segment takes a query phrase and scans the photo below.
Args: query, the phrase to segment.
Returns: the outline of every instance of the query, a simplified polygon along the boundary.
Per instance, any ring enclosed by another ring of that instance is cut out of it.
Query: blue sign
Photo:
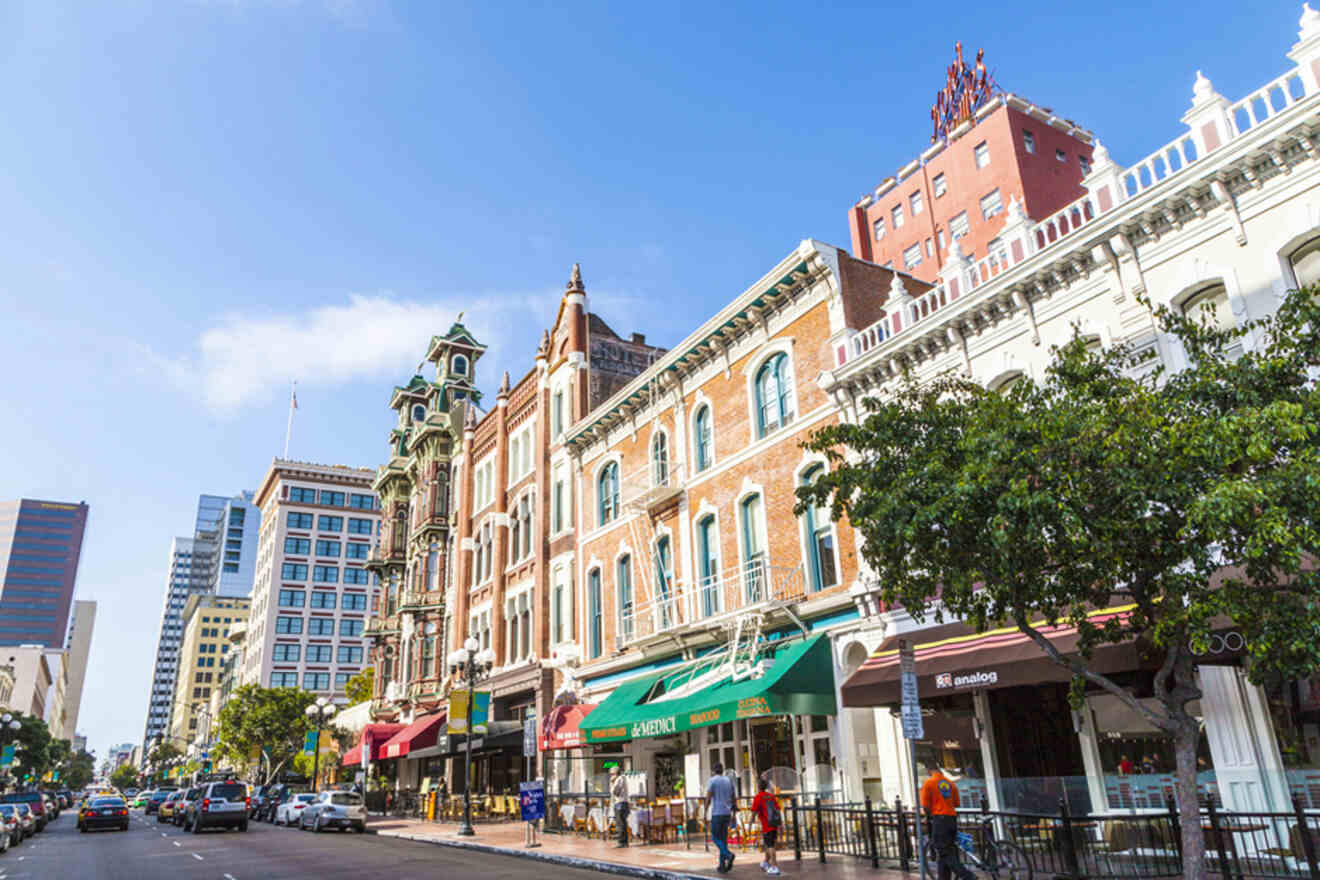
[[[6,766],[13,763],[15,758],[15,749],[13,745],[5,745],[0,751],[0,766]]]
[[[546,815],[544,783],[540,780],[520,783],[520,795],[521,817],[524,822],[531,822],[544,819]]]

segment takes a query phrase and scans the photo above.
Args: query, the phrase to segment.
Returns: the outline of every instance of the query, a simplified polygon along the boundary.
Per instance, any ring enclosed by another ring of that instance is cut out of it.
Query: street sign
[[[924,738],[924,728],[919,699],[916,674],[914,650],[911,641],[901,638],[899,642],[903,733],[906,739],[919,740]]]
[[[525,718],[523,725],[523,747],[524,757],[534,756],[537,750],[536,721],[532,718]]]
[[[521,817],[524,822],[531,822],[544,819],[546,815],[545,808],[545,797],[544,784],[542,780],[519,783],[520,795]]]

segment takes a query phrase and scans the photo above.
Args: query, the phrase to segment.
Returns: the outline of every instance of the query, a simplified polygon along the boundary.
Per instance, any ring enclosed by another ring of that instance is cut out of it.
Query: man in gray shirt
[[[708,780],[706,788],[706,804],[710,812],[710,834],[720,854],[720,858],[717,870],[722,873],[727,873],[733,865],[734,856],[727,843],[735,796],[732,781],[723,775],[723,766],[717,762],[712,767],[713,776]]]

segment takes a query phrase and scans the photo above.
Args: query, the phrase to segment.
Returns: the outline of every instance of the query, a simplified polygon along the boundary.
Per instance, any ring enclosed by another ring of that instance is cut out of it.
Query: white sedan
[[[317,794],[307,793],[296,794],[289,800],[279,805],[276,811],[274,822],[278,825],[292,826],[299,823],[300,816],[303,810],[317,798]]]

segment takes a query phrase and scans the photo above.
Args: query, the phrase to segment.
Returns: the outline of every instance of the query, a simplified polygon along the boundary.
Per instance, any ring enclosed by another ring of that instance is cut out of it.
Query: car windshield
[[[26,815],[31,812],[30,808],[25,803],[16,805],[18,810],[21,815]]]
[[[351,793],[336,793],[331,796],[330,803],[337,805],[353,806],[362,804],[361,798],[358,795]]]
[[[16,806],[12,804],[0,804],[0,814],[7,815],[11,815],[17,812]]]
[[[210,798],[223,799],[230,801],[241,800],[247,797],[247,791],[245,785],[234,783],[226,783],[222,784],[216,784],[211,787],[210,794]]]
[[[98,807],[122,807],[126,804],[122,799],[113,797],[100,797],[91,801],[91,806]]]
[[[295,801],[299,803],[309,803],[315,800],[317,796],[314,794],[299,794],[295,796]]]

